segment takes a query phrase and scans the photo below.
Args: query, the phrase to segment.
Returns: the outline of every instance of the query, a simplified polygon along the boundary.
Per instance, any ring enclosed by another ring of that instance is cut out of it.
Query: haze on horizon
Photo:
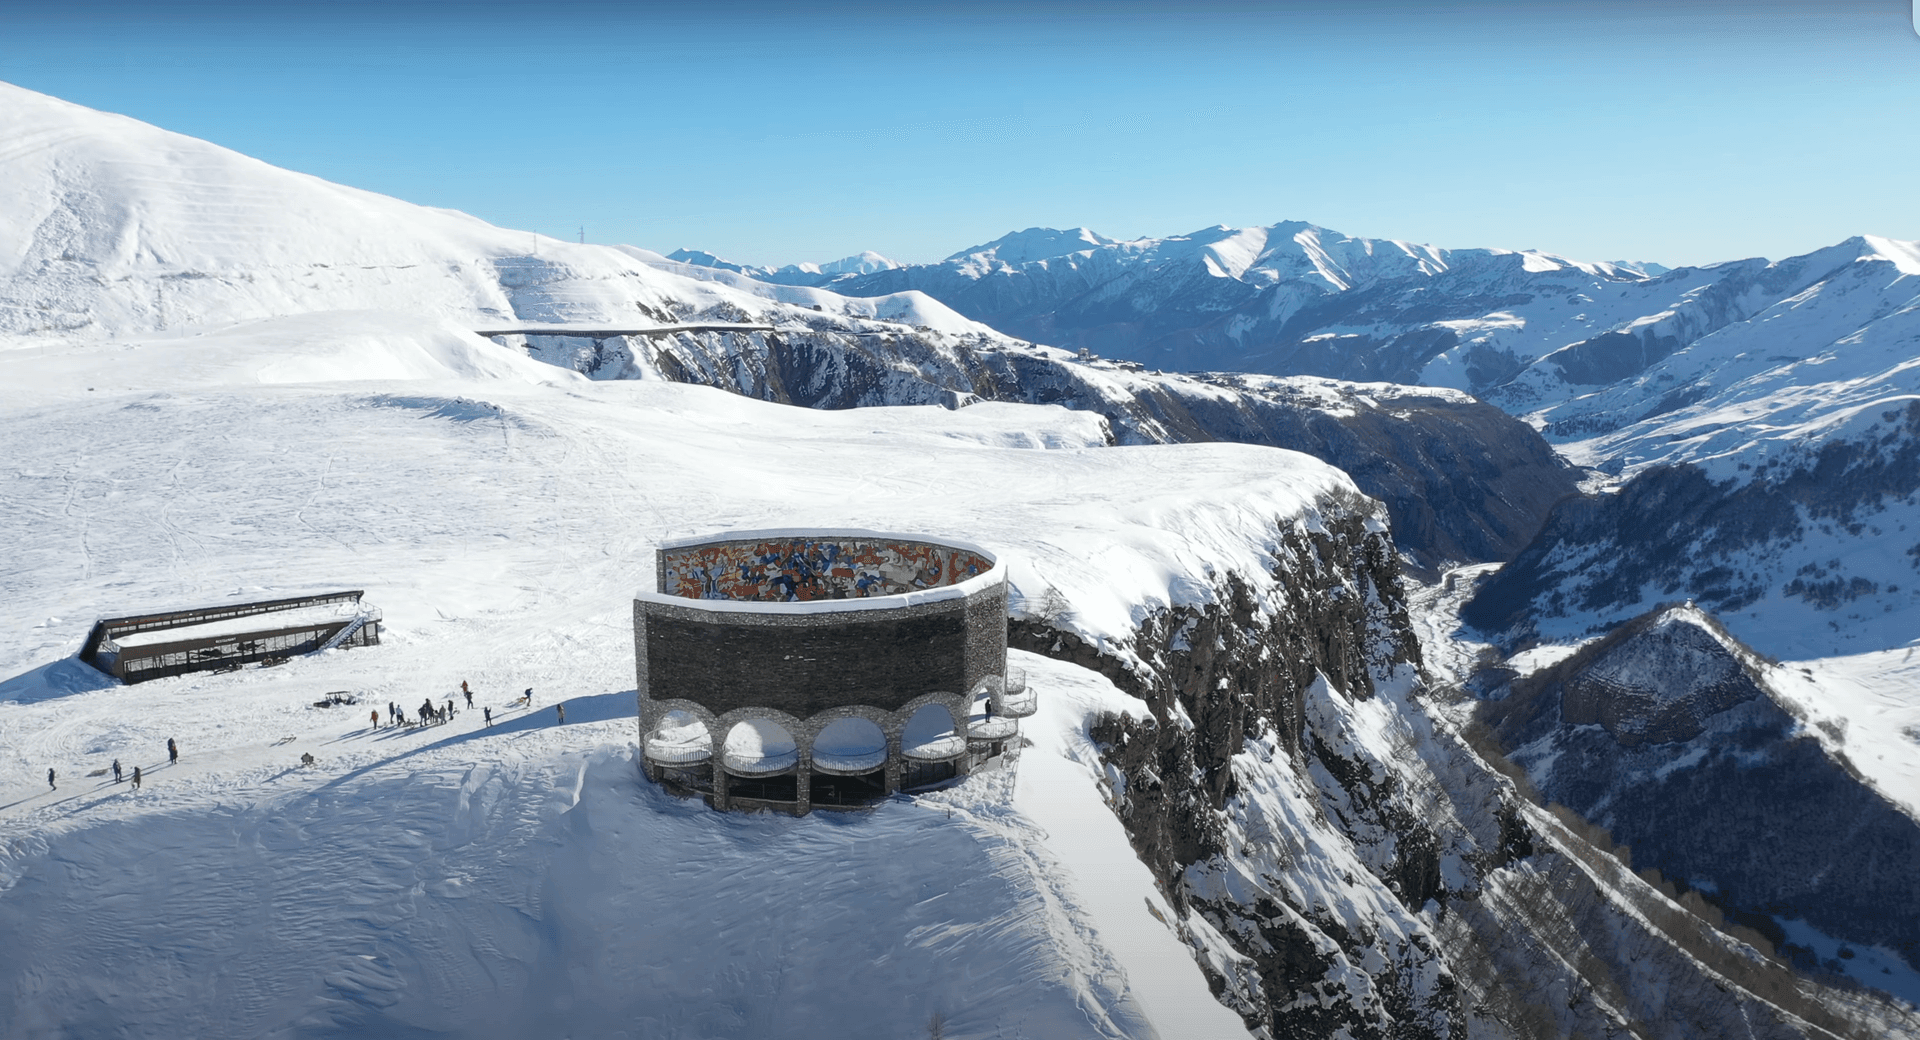
[[[907,262],[926,262],[1022,227],[1083,225],[1113,237],[1180,234],[1210,225],[1306,220],[1344,232],[1457,246],[1536,248],[1584,259],[1644,259],[1672,265],[1805,252],[1858,233],[1920,240],[1911,172],[1920,161],[1920,45],[1906,0],[1710,2],[1490,0],[1451,4],[1070,2],[894,5],[842,2],[800,9],[767,3],[618,5],[582,0],[538,7],[471,0],[316,5],[23,0],[0,9],[0,79],[222,144],[278,165],[423,204],[465,210],[501,226],[661,250],[694,246],[744,263],[822,262],[870,249]]]

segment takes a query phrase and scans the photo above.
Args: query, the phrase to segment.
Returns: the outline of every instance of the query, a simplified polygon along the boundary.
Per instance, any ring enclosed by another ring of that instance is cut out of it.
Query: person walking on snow
[[[122,765],[117,758],[112,763],[112,769],[116,783],[123,781]]]
[[[138,790],[141,786],[142,782],[142,774],[141,767],[137,766],[133,769],[132,782],[132,786],[134,790]]]
[[[491,726],[491,706],[483,708],[484,717],[486,726]]]
[[[533,698],[533,688],[527,688],[523,696],[526,708],[530,711]]]
[[[170,737],[167,742],[170,764],[177,764],[179,755],[176,744],[174,739]]]
[[[55,782],[56,778],[56,774],[54,768],[49,768],[47,776],[50,790],[58,790]]]
[[[466,688],[466,684],[463,680],[462,691],[469,709],[473,708],[473,695],[471,691]]]
[[[377,708],[370,712],[370,717],[373,729],[376,730],[379,728],[378,713]]]
[[[565,713],[564,704],[557,704],[556,706],[557,718],[558,724],[564,724],[565,720]]]

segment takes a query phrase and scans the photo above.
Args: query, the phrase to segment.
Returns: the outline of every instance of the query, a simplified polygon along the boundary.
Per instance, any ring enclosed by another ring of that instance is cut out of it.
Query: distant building
[[[854,530],[735,532],[666,544],[657,552],[657,588],[637,594],[634,612],[640,732],[645,772],[651,780],[705,796],[717,808],[776,808],[802,815],[815,807],[863,805],[897,791],[938,785],[1001,758],[1018,739],[1017,720],[1035,710],[1032,695],[1006,665],[1006,569],[988,550],[958,542]]]
[[[301,597],[214,606],[98,620],[79,654],[83,661],[130,684],[191,672],[229,670],[251,663],[275,664],[289,657],[331,647],[378,645],[381,614],[362,604],[363,590],[353,590]]]

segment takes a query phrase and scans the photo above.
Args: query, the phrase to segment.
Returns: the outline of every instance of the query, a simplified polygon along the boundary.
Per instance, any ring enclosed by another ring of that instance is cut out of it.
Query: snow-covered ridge
[[[988,332],[923,295],[850,302],[830,292],[688,276],[646,251],[571,243],[495,227],[465,214],[420,206],[283,170],[208,143],[0,83],[0,212],[0,337],[33,337],[33,341],[120,336],[334,310],[407,311],[473,328],[513,320],[557,323],[650,320],[662,323],[697,317],[787,323],[817,311],[978,334]]]
[[[664,259],[693,266],[735,272],[760,281],[776,284],[814,286],[821,285],[841,276],[861,275],[899,268],[902,264],[871,250],[826,263],[801,262],[775,268],[734,263],[702,250],[680,248],[666,255]]]

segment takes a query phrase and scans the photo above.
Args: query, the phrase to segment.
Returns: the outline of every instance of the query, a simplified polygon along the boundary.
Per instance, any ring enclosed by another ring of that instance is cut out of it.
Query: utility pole
[[[581,226],[579,232],[579,240],[580,244],[584,244],[584,226]]]

